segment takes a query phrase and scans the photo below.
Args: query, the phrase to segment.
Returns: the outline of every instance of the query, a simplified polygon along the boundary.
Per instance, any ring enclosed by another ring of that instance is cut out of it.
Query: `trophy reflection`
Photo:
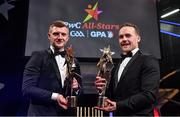
[[[113,56],[114,52],[111,52],[110,47],[109,45],[107,49],[106,46],[104,49],[100,49],[101,52],[103,52],[102,56],[100,58],[99,62],[97,63],[97,67],[99,67],[98,76],[99,76],[106,79],[106,81],[105,88],[101,91],[97,92],[99,93],[97,104],[97,106],[102,107],[106,106],[107,105],[106,102],[106,98],[108,97],[105,97],[106,88],[110,87],[109,86],[109,83],[111,75],[111,71],[113,67],[112,54]]]
[[[72,86],[73,82],[73,78],[81,78],[81,76],[79,74],[75,73],[76,64],[75,66],[73,51],[72,46],[71,46],[67,48],[66,51],[66,57],[65,57],[67,65],[67,78],[65,82],[66,82],[65,84],[67,85],[65,89],[65,95],[68,102],[68,107],[77,107],[77,98],[75,94],[72,92],[74,92]]]

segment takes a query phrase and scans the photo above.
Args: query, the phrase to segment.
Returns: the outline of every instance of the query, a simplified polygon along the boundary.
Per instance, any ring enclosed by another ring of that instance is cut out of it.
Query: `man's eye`
[[[124,35],[128,38],[132,36],[130,34],[126,34]]]
[[[54,36],[58,36],[60,34],[58,32],[54,32],[53,34]]]
[[[118,37],[122,39],[122,38],[125,36],[121,35]]]
[[[66,36],[68,34],[64,33],[61,33],[62,36]]]

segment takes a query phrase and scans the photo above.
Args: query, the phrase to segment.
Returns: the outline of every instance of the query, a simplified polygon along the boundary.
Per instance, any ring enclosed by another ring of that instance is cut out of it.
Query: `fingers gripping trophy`
[[[116,53],[112,52],[111,53],[110,46],[106,47],[108,48],[105,47],[104,49],[100,49],[101,52],[103,52],[102,56],[100,58],[99,62],[97,63],[97,67],[99,67],[98,76],[103,77],[101,78],[105,78],[106,82],[103,90],[101,91],[99,91],[99,95],[97,103],[97,106],[102,107],[104,107],[106,105],[105,102],[106,98],[105,96],[106,88],[110,87],[109,86],[109,83],[111,75],[111,71],[114,66],[113,67],[112,55]]]
[[[76,67],[74,59],[73,51],[72,46],[68,47],[67,47],[66,51],[66,55],[65,57],[67,65],[67,79],[69,83],[66,84],[70,85],[66,87],[65,91],[65,95],[68,101],[68,107],[76,107],[77,105],[77,98],[74,94],[73,96],[73,90],[72,86],[73,82],[73,78],[81,77],[80,75],[74,72]],[[70,88],[70,92],[69,90]]]

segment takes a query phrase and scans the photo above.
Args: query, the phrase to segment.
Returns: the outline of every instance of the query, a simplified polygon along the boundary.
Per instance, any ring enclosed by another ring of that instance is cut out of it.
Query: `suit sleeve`
[[[23,76],[23,80],[22,89],[23,95],[26,96],[32,100],[41,101],[46,101],[44,102],[51,101],[51,98],[52,92],[42,89],[38,87],[38,81],[41,74],[39,73],[41,73],[41,69],[43,62],[43,53],[41,52],[34,52],[31,57],[27,64],[26,64]]]
[[[156,99],[156,97],[159,87],[159,82],[160,76],[159,65],[158,60],[155,59],[151,57],[146,57],[142,66],[141,71],[140,77],[141,87],[140,92],[129,97],[125,99],[118,102],[117,103],[117,108],[118,110],[122,110],[124,112],[139,112],[141,110],[146,108],[147,107],[151,106],[155,103]]]

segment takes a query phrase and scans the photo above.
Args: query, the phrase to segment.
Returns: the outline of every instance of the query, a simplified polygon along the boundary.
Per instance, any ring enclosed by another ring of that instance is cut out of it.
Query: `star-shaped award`
[[[110,49],[110,45],[106,48],[105,46],[104,49],[100,49],[101,52],[103,52],[103,55],[101,56],[106,56],[108,60],[112,63],[113,63],[112,60],[112,55],[116,54],[114,53],[116,52],[112,52]]]
[[[114,67],[112,59],[112,55],[116,53],[114,51],[113,53],[110,49],[110,45],[106,48],[105,46],[104,49],[100,49],[101,53],[102,51],[103,53],[97,65],[98,68],[99,66],[98,76],[102,77],[102,78],[106,79],[106,82],[104,87],[106,87],[101,91],[99,91],[98,103],[97,105],[101,107],[104,107],[105,103],[102,103],[105,101],[103,101],[105,97],[106,88],[109,87],[109,83],[111,78],[111,71],[113,68]],[[104,98],[101,98],[102,97]]]
[[[4,3],[0,5],[0,12],[8,21],[8,11],[13,8],[14,8],[14,6],[10,4],[5,0],[5,2]],[[12,1],[13,1],[14,0],[12,0]]]

